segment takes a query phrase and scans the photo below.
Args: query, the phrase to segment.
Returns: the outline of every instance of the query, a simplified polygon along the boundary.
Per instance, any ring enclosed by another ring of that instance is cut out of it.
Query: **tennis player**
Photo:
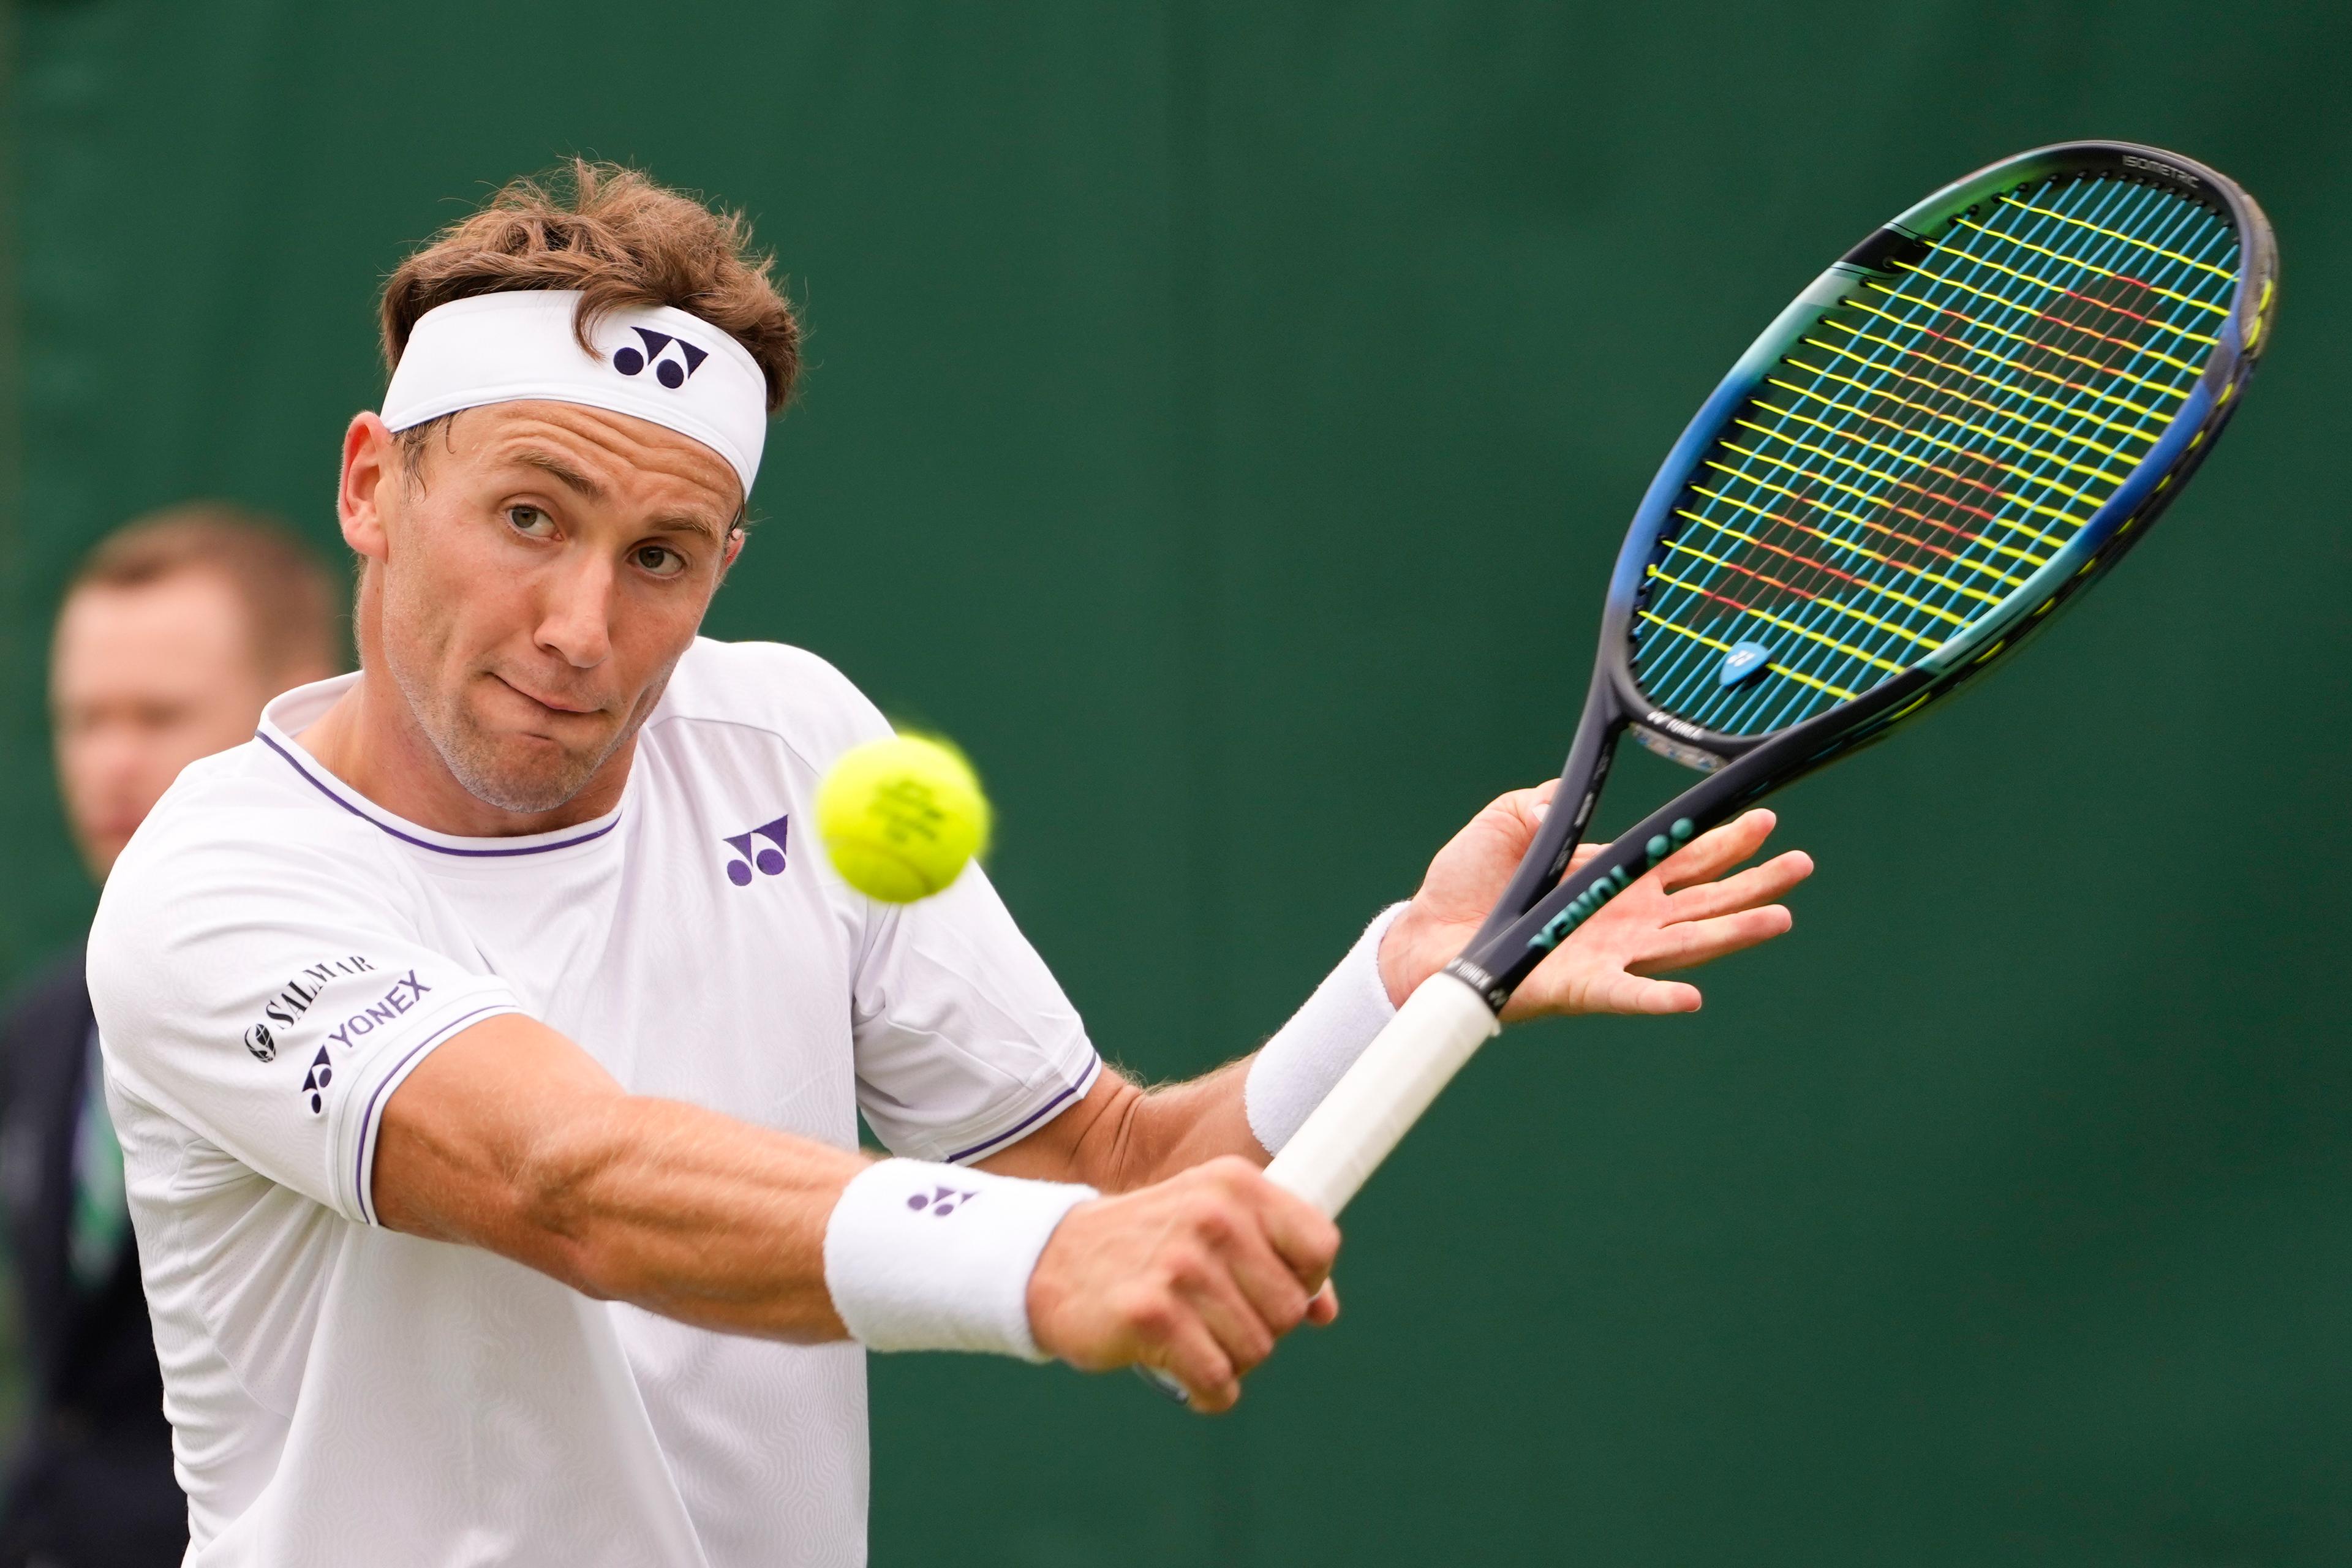
[[[866,1486],[864,1350],[940,1349],[1169,1370],[1215,1411],[1288,1330],[1331,1321],[1336,1227],[1259,1172],[1404,995],[1463,943],[1531,836],[1541,792],[1504,796],[1441,851],[1415,899],[1380,919],[1264,1049],[1201,1080],[1149,1093],[1104,1067],[1071,1006],[978,869],[921,905],[881,907],[846,889],[805,833],[811,793],[834,757],[887,726],[840,672],[795,647],[698,640],[702,615],[740,552],[766,425],[793,388],[797,325],[740,223],[629,173],[582,165],[559,183],[512,186],[398,268],[382,305],[389,390],[347,428],[338,500],[343,536],[360,559],[359,672],[281,696],[249,744],[189,768],[121,857],[91,934],[89,973],[193,1535],[192,1564],[744,1564],[862,1563]],[[1778,898],[1810,869],[1796,853],[1734,875],[1771,826],[1761,812],[1696,843],[1579,931],[1518,996],[1525,1012],[1689,1010],[1698,994],[1643,972],[1702,962],[1786,930]],[[893,1157],[857,1152],[860,1112]]]

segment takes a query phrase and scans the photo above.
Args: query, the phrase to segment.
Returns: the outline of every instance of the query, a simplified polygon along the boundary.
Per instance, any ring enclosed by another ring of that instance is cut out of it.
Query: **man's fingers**
[[[1599,1005],[1591,1010],[1616,1014],[1658,1016],[1698,1011],[1703,998],[1696,987],[1681,982],[1656,980],[1619,971],[1600,987]]]
[[[1339,1247],[1338,1227],[1315,1206],[1270,1183],[1248,1163],[1231,1157],[1209,1163],[1185,1178],[1192,1184],[1179,1225],[1160,1245],[1156,1294],[1163,1305],[1145,1325],[1146,1338],[1174,1344],[1181,1325],[1195,1325],[1216,1347],[1226,1380],[1236,1383],[1271,1354],[1280,1338],[1307,1319]]]
[[[1635,971],[1671,970],[1694,967],[1759,944],[1786,932],[1792,927],[1793,918],[1786,907],[1775,904],[1705,920],[1678,922],[1662,929],[1657,945],[1634,962]]]
[[[1230,1409],[1240,1396],[1240,1385],[1233,1365],[1205,1325],[1188,1312],[1172,1323],[1158,1354],[1141,1358],[1174,1376],[1188,1391],[1192,1409],[1210,1415]]]
[[[1262,1184],[1265,1237],[1296,1279],[1307,1290],[1318,1289],[1327,1279],[1339,1247],[1340,1237],[1338,1226],[1309,1202],[1269,1183]]]
[[[1306,1320],[1317,1328],[1327,1327],[1336,1320],[1339,1312],[1339,1295],[1334,1282],[1327,1279],[1320,1289],[1309,1300]]]
[[[1762,864],[1717,880],[1685,888],[1670,896],[1669,906],[1675,921],[1697,921],[1771,902],[1780,899],[1812,873],[1814,867],[1811,857],[1801,850],[1790,850]]]
[[[1211,1259],[1207,1267],[1186,1281],[1178,1292],[1184,1310],[1196,1317],[1214,1340],[1236,1379],[1245,1375],[1271,1354],[1278,1335],[1260,1316],[1240,1286],[1219,1260]]]
[[[1139,1190],[1075,1206],[1049,1241],[1030,1280],[1027,1305],[1039,1346],[1074,1365],[1092,1371],[1136,1362],[1181,1383],[1202,1411],[1228,1409],[1238,1397],[1241,1380],[1273,1352],[1281,1338],[1305,1321],[1328,1322],[1337,1315],[1337,1298],[1324,1287],[1339,1246],[1338,1227],[1313,1205],[1275,1185],[1251,1162],[1228,1154]]]
[[[1264,1237],[1252,1232],[1238,1237],[1225,1250],[1233,1279],[1257,1321],[1276,1339],[1289,1332],[1305,1320],[1315,1289],[1301,1282],[1288,1264]]]
[[[1660,885],[1669,890],[1713,879],[1755,853],[1772,831],[1777,820],[1769,809],[1757,808],[1697,837],[1693,842],[1666,858],[1657,869]]]
[[[1698,989],[1682,982],[1662,980],[1612,967],[1601,973],[1580,973],[1572,964],[1559,963],[1556,957],[1548,960],[1514,995],[1504,1015],[1506,1021],[1558,1013],[1660,1015],[1698,1011],[1702,998]],[[1663,961],[1654,966],[1662,969],[1678,966]]]
[[[1491,802],[1486,812],[1507,814],[1524,827],[1527,837],[1531,838],[1545,818],[1551,800],[1557,791],[1559,781],[1555,778],[1542,785],[1507,792]]]

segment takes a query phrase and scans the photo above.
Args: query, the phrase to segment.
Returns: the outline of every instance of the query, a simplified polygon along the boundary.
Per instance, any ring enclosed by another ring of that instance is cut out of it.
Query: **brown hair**
[[[583,349],[595,354],[587,331],[602,313],[628,305],[666,305],[693,314],[738,340],[763,371],[771,415],[789,400],[798,371],[800,328],[794,313],[772,276],[772,256],[753,249],[749,222],[740,212],[713,210],[692,196],[665,188],[637,170],[576,158],[544,175],[510,182],[479,210],[446,228],[400,265],[387,280],[382,301],[383,348],[388,370],[396,366],[415,322],[429,310],[458,300],[499,291],[578,289],[583,294],[574,331]]]
[[[87,588],[135,589],[193,572],[213,571],[228,584],[244,609],[252,649],[262,674],[271,679],[342,668],[341,592],[330,569],[281,522],[231,502],[198,500],[164,509],[131,521],[101,540],[82,561],[67,586],[67,598]]]

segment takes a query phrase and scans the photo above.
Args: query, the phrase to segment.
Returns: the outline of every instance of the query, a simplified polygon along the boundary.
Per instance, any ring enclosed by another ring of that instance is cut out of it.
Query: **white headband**
[[[573,331],[580,292],[537,289],[475,296],[434,308],[416,321],[386,392],[381,416],[394,433],[461,410],[504,402],[541,399],[587,405],[637,416],[676,431],[713,449],[737,472],[748,500],[761,456],[767,422],[765,381],[754,359],[732,336],[687,312],[666,307],[622,307],[604,313],[589,332],[602,357],[583,353]]]

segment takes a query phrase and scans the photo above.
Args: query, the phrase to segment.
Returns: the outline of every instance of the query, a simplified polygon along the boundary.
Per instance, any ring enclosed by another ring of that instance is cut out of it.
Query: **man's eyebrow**
[[[522,447],[509,454],[510,460],[538,468],[590,500],[603,500],[606,492],[599,483],[555,454],[539,448]]]
[[[727,530],[723,525],[716,524],[706,515],[681,513],[665,515],[650,519],[646,526],[653,532],[691,532],[713,542],[723,542]]]

